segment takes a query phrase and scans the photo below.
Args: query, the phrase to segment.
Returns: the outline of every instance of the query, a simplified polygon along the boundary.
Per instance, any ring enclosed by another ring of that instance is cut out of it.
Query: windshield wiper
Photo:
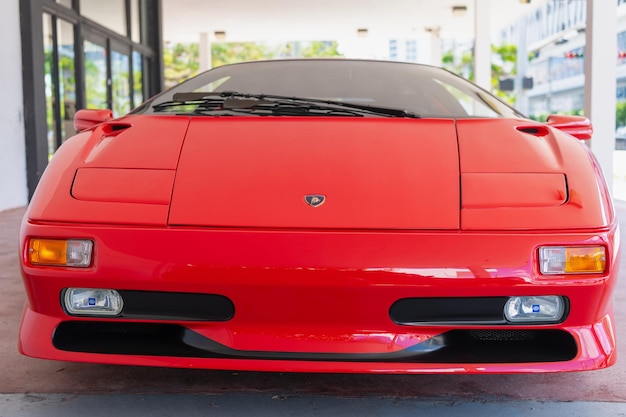
[[[161,111],[170,107],[189,105],[199,105],[193,113],[221,110],[231,110],[235,111],[244,110],[252,111],[257,110],[268,111],[272,110],[272,114],[279,115],[303,115],[307,114],[324,115],[342,115],[338,113],[349,115],[371,115],[391,117],[420,118],[420,116],[405,110],[351,103],[339,101],[301,97],[264,94],[252,94],[227,91],[223,92],[190,92],[174,94],[173,100],[157,104],[152,107],[156,111]]]
[[[207,115],[222,116],[245,115],[276,116],[333,116],[356,117],[364,117],[372,114],[358,109],[346,109],[325,104],[323,105],[293,102],[289,101],[263,100],[252,98],[239,98],[227,97],[222,99],[178,100],[162,103],[153,107],[156,113],[182,106],[183,109],[171,113],[178,115]],[[193,106],[193,109],[184,109],[185,106]]]

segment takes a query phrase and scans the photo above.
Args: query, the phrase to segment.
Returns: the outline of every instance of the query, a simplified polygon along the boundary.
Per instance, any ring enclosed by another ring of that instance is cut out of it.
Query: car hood
[[[29,206],[27,217],[34,221],[130,225],[321,229],[494,230],[578,229],[604,227],[614,222],[609,194],[594,156],[581,142],[564,133],[543,124],[521,119],[435,119],[272,117],[196,117],[135,115],[111,121],[71,138],[60,147],[45,172]]]
[[[168,224],[175,225],[234,227],[356,229],[458,229],[460,205],[458,148],[454,120],[427,120],[363,118],[265,118],[198,118],[191,121],[181,153],[174,186]]]

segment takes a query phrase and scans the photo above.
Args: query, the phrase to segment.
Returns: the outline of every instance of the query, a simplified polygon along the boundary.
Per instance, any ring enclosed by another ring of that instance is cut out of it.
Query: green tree
[[[247,42],[212,43],[211,48],[211,66],[215,67],[238,62],[269,59],[280,57],[326,57],[343,56],[338,50],[338,41],[315,41],[311,42],[289,42],[278,44],[271,44]],[[199,70],[199,44],[178,44],[165,44],[163,50],[164,78],[166,87],[170,87],[198,74]]]
[[[514,76],[517,72],[516,64],[517,58],[517,49],[516,45],[508,44],[504,44],[499,46],[491,45],[492,54],[491,71],[491,91],[506,102],[511,103],[515,102],[515,94],[511,92],[504,92],[499,90],[499,80],[503,78]],[[449,50],[444,53],[442,57],[442,66],[445,68],[470,80],[474,81],[474,59],[472,51],[465,51],[460,56]]]
[[[300,50],[300,56],[306,58],[336,57],[340,57],[344,55],[338,51],[338,41],[315,41],[304,45]]]
[[[622,126],[626,126],[626,101],[621,101],[623,102],[618,102],[616,105],[616,128]]]
[[[339,57],[344,56],[338,50],[338,41],[317,41],[307,42],[295,41],[293,42],[288,42],[281,45],[278,49],[278,56],[282,57],[297,58],[312,58],[335,57]]]
[[[465,51],[459,56],[455,55],[454,51],[451,50],[444,53],[442,57],[442,66],[446,69],[455,73],[465,78],[473,81],[474,77],[473,56],[471,51]]]
[[[249,42],[230,42],[228,43],[213,43],[211,46],[211,59],[213,67],[234,63],[246,61],[269,59],[276,57],[276,52],[264,44]]]
[[[510,104],[515,104],[516,96],[514,92],[504,92],[499,89],[499,82],[501,79],[513,77],[517,74],[517,46],[512,44],[504,44],[499,46],[492,45],[491,48],[492,53],[491,76],[491,84],[492,90],[497,96]]]
[[[173,45],[165,44],[163,50],[164,78],[165,88],[170,87],[179,83],[198,74],[199,70],[199,49],[198,44],[186,44],[178,43]]]

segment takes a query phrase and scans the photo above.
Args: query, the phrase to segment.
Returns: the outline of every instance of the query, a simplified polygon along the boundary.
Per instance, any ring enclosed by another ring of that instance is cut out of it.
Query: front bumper
[[[381,232],[228,230],[178,228],[162,229],[123,227],[25,224],[22,231],[22,245],[29,236],[90,238],[95,240],[95,260],[92,267],[84,270],[23,265],[23,272],[29,300],[24,313],[20,335],[20,351],[29,356],[61,360],[135,365],[273,371],[421,373],[541,372],[597,369],[612,365],[616,359],[610,294],[616,278],[614,230],[591,233],[535,233]],[[400,298],[503,297],[524,295],[561,295],[569,300],[569,313],[563,323],[544,325],[436,324],[412,326],[395,323],[390,317],[390,307]],[[233,318],[221,321],[162,317],[83,318],[67,316],[60,303],[62,291],[67,287],[108,288],[124,291],[211,294],[227,297],[235,305]],[[609,249],[609,273],[602,275],[571,277],[539,277],[536,270],[536,247],[545,244],[605,244]]]

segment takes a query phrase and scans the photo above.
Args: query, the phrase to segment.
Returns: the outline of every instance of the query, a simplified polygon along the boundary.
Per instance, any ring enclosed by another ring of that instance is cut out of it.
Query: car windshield
[[[490,94],[462,78],[440,68],[416,64],[378,61],[334,59],[316,60],[283,60],[252,62],[228,65],[205,72],[164,92],[135,109],[133,113],[197,114],[210,115],[216,110],[212,107],[202,106],[202,94],[195,94],[195,100],[180,100],[182,96],[190,97],[189,93],[211,93],[211,104],[220,99],[219,93],[225,93],[224,97],[235,94],[241,97],[272,95],[283,98],[312,99],[379,109],[392,109],[405,111],[404,115],[423,117],[461,118],[472,117],[524,117],[519,113]],[[284,105],[284,100],[277,104]],[[202,111],[198,112],[199,105]]]

